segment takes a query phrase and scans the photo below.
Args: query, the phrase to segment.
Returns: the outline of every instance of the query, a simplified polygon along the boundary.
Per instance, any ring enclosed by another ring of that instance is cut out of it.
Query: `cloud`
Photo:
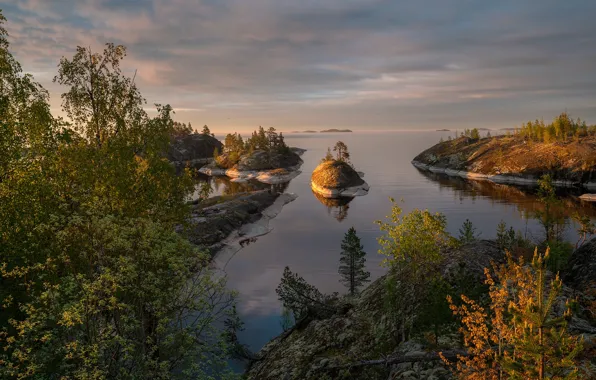
[[[25,0],[4,6],[13,51],[26,70],[37,74],[38,79],[54,93],[60,90],[49,84],[61,56],[71,56],[78,44],[99,49],[107,41],[128,46],[127,69],[138,71],[138,84],[150,103],[171,103],[195,124],[247,128],[261,124],[290,129],[296,126],[355,126],[363,128],[434,128],[436,123],[485,123],[495,126],[541,117],[550,118],[565,108],[596,123],[596,109],[590,106],[596,99],[596,26],[590,18],[596,11],[596,2],[579,0],[570,4],[554,0],[523,2],[508,0],[493,2],[461,0],[427,0],[406,3],[387,0],[339,0],[294,2],[274,0]]]

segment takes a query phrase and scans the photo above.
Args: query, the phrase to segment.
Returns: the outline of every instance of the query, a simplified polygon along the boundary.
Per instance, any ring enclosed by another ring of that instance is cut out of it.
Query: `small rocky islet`
[[[368,193],[369,189],[369,185],[364,181],[356,170],[346,162],[339,160],[331,159],[333,160],[327,160],[319,164],[314,170],[311,176],[311,188],[317,193],[328,198],[351,197],[364,195]]]
[[[311,176],[311,187],[314,192],[325,198],[339,198],[346,197],[351,198],[368,194],[369,186],[362,178],[364,174],[356,171],[350,161],[350,155],[347,147],[342,141],[338,141],[333,150],[338,154],[334,156],[329,147],[326,155],[314,170]]]

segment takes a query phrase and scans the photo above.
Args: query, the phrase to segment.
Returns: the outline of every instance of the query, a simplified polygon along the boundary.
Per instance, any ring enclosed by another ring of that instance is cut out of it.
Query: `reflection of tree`
[[[209,194],[215,193],[215,195],[219,194],[224,195],[232,195],[240,193],[262,190],[270,190],[273,192],[282,193],[286,191],[289,185],[289,182],[274,184],[268,184],[262,183],[256,180],[251,180],[244,182],[235,182],[226,176],[207,176],[199,173],[195,178],[197,182],[195,189],[198,197],[201,193],[206,193],[208,189],[211,189]]]
[[[217,190],[222,187],[221,195],[231,195],[240,193],[245,192],[268,189],[269,185],[261,183],[257,181],[236,182],[232,181],[228,177],[224,176],[212,176],[211,180]]]
[[[283,182],[285,183],[272,184],[271,186],[271,190],[274,192],[280,193],[284,193],[287,189],[289,185],[290,182]]]
[[[354,198],[349,197],[333,198],[326,198],[313,190],[313,195],[324,205],[327,207],[328,213],[340,222],[341,222],[346,218],[348,214],[349,204]]]
[[[492,202],[499,203],[515,204],[520,213],[526,218],[533,218],[533,216],[544,211],[545,207],[544,202],[541,201],[536,188],[528,187],[520,187],[511,185],[499,184],[488,181],[479,181],[467,180],[462,178],[449,176],[442,174],[419,170],[421,174],[439,184],[440,188],[449,188],[454,190],[454,196],[459,197],[460,201],[466,198],[476,199],[478,197],[485,197],[490,198]],[[580,202],[572,190],[557,192],[558,204],[550,211],[562,214],[569,217],[575,214],[581,216],[596,217],[596,203]]]

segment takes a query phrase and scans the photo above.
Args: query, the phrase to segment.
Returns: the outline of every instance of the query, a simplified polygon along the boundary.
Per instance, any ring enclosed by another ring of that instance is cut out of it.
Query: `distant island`
[[[590,127],[584,122],[570,118],[567,113],[562,113],[550,124],[539,121],[525,123],[512,134],[481,138],[477,129],[466,129],[460,138],[445,140],[414,157],[412,164],[422,170],[428,170],[471,179],[488,180],[499,183],[506,183],[536,185],[539,179],[546,175],[551,177],[555,186],[570,187],[582,186],[591,190],[596,190],[596,125]]]
[[[444,132],[448,132],[451,130],[449,129],[438,129],[436,131]]]
[[[325,130],[321,130],[320,133],[334,133],[339,132],[344,133],[349,132],[353,132],[352,130],[346,129],[329,129]]]

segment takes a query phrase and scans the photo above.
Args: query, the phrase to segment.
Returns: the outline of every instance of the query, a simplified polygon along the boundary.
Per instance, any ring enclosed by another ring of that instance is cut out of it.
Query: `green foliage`
[[[577,230],[579,237],[576,243],[575,248],[577,249],[585,243],[587,239],[596,233],[596,225],[591,219],[588,215],[581,215],[578,211],[573,216],[572,215],[573,219],[579,226]]]
[[[561,241],[565,226],[565,219],[564,215],[560,210],[560,202],[556,195],[553,183],[552,178],[548,173],[540,178],[538,182],[539,186],[538,193],[540,201],[543,203],[545,209],[536,211],[535,216],[542,226],[545,232],[545,240],[548,242],[555,241]]]
[[[564,112],[554,118],[553,123],[547,124],[542,120],[529,121],[521,126],[521,127],[516,133],[525,139],[533,141],[549,143],[556,141],[569,141],[574,138],[578,139],[591,134],[586,122],[579,119],[573,120],[568,113]]]
[[[229,134],[224,138],[224,154],[216,159],[217,164],[221,167],[230,168],[236,164],[243,155],[259,150],[265,151],[271,155],[273,153],[286,154],[290,153],[290,148],[285,144],[285,140],[282,133],[277,133],[273,127],[266,131],[260,126],[259,130],[253,132],[250,138],[245,141],[239,133]]]
[[[397,342],[407,339],[408,335],[415,323],[417,317],[431,293],[432,288],[440,277],[439,264],[441,260],[441,250],[453,244],[452,238],[446,232],[446,219],[444,215],[416,209],[406,215],[402,216],[403,210],[391,199],[393,205],[391,215],[388,222],[377,221],[381,230],[386,233],[377,240],[381,246],[380,253],[388,257],[384,262],[390,269],[387,280],[387,294],[385,302],[387,309],[387,314],[391,322],[391,333]]]
[[[365,270],[366,254],[360,242],[360,238],[356,234],[355,228],[351,227],[345,235],[341,245],[342,252],[341,253],[339,271],[341,278],[340,282],[342,282],[349,290],[350,295],[353,296],[357,293],[359,289],[364,283],[369,282],[370,273]]]
[[[550,271],[557,273],[567,268],[567,264],[570,257],[572,253],[574,248],[572,244],[564,241],[559,241],[555,240],[547,243],[549,250],[549,259],[547,262],[547,266]]]
[[[327,316],[334,313],[335,309],[332,303],[337,297],[337,292],[330,295],[326,295],[322,293],[315,287],[309,284],[301,277],[297,274],[293,272],[286,266],[280,283],[276,289],[279,299],[282,303],[283,307],[292,312],[296,322],[310,315],[320,317]]]
[[[200,132],[204,135],[215,137],[214,133],[212,133],[207,125],[204,125],[202,131]]]
[[[421,262],[413,264],[423,265],[427,262],[438,262],[440,258],[440,250],[452,244],[452,239],[446,231],[446,217],[439,213],[432,213],[427,210],[415,209],[407,215],[402,215],[403,211],[394,200],[390,199],[392,203],[392,212],[388,218],[389,222],[376,221],[382,231],[387,234],[378,239],[381,246],[380,252],[388,257],[383,263],[390,267],[403,261],[416,260]]]
[[[332,153],[330,148],[328,146],[327,152],[325,156],[321,161],[321,162],[325,162],[334,160],[334,157]]]
[[[453,322],[453,317],[448,303],[446,300],[447,295],[454,294],[452,286],[442,278],[438,277],[428,282],[427,294],[414,323],[414,331],[418,332],[430,329],[434,338],[434,344],[438,346],[438,339],[448,325]]]
[[[515,245],[516,241],[516,235],[515,230],[511,226],[508,231],[505,221],[501,220],[497,227],[497,233],[496,240],[500,248],[500,249],[504,250],[511,251]]]
[[[174,122],[173,123],[173,128],[172,135],[175,137],[182,137],[187,136],[193,133],[194,132],[190,124],[187,127],[186,123]]]
[[[149,117],[143,109],[145,102],[136,88],[133,79],[123,77],[118,65],[125,54],[124,47],[108,44],[101,55],[80,47],[72,60],[62,58],[56,81],[69,87],[63,98],[63,106],[72,123],[65,123],[50,116],[46,92],[27,75],[23,76],[18,65],[7,50],[6,33],[0,27],[0,113],[1,117],[0,150],[0,338],[0,378],[202,378],[218,370],[226,378],[225,365],[233,329],[221,330],[217,324],[239,327],[234,311],[234,294],[226,289],[224,279],[216,277],[210,271],[207,257],[174,231],[177,226],[183,228],[188,215],[187,197],[194,188],[189,172],[176,177],[174,169],[162,156],[174,127],[170,106],[157,106],[157,116]]]
[[[473,224],[469,219],[466,219],[462,226],[459,230],[459,237],[458,239],[461,244],[467,244],[477,240],[479,235],[476,231],[476,229]]]
[[[480,139],[480,135],[478,130],[477,128],[473,128],[470,133],[470,137],[474,140],[478,140]]]
[[[350,156],[346,144],[341,141],[338,141],[335,145],[333,149],[333,151],[338,153],[337,154],[336,159],[339,161],[349,162]]]

